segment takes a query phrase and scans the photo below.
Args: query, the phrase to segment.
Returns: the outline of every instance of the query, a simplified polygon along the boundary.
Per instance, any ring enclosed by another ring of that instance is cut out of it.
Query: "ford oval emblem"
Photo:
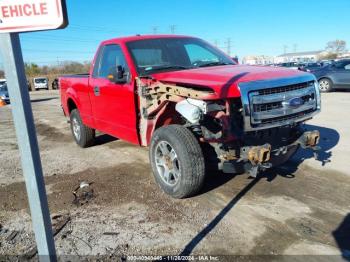
[[[304,100],[303,99],[299,97],[297,97],[290,99],[287,103],[287,105],[290,107],[296,108],[304,104]]]

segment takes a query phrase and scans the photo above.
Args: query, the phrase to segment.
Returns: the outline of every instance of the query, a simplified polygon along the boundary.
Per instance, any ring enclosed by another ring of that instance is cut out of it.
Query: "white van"
[[[37,90],[44,89],[49,90],[49,86],[48,83],[49,83],[48,78],[44,77],[37,77],[39,78],[35,78],[33,79],[34,85],[34,89]]]

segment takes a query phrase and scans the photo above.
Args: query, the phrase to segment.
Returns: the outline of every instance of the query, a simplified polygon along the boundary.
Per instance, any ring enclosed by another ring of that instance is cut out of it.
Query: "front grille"
[[[289,92],[291,91],[303,89],[314,85],[314,81],[309,81],[307,82],[296,84],[285,86],[273,88],[269,88],[257,91],[259,92],[259,95],[267,95],[279,93]]]
[[[265,124],[270,124],[274,123],[283,122],[289,120],[296,119],[304,116],[308,114],[313,112],[314,110],[312,109],[311,109],[297,113],[292,114],[285,116],[276,117],[271,119],[266,119],[262,120],[262,123]]]
[[[276,109],[283,108],[283,103],[281,100],[280,102],[276,102],[260,104],[253,104],[253,111],[256,112],[261,112],[268,111]],[[305,104],[306,103],[310,101],[315,99],[315,97],[314,93],[311,94],[305,95],[301,97],[301,98]]]
[[[288,124],[292,121],[300,119],[317,110],[316,92],[314,80],[301,83],[257,90],[250,91],[248,94],[249,98],[250,116],[250,123],[253,128],[267,128],[274,124]]]

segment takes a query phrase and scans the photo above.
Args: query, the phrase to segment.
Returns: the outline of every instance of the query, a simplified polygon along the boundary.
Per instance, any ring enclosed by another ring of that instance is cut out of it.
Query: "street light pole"
[[[12,108],[12,112],[21,159],[23,173],[27,191],[33,227],[40,261],[56,261],[56,255],[51,223],[41,163],[33,116],[28,89],[26,79],[20,41],[18,33],[2,33],[0,36],[0,49],[2,53],[9,94]]]

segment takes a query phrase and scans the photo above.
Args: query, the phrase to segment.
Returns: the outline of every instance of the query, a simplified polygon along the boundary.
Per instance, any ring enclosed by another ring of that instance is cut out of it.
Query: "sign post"
[[[30,207],[32,222],[40,261],[56,261],[56,255],[51,222],[46,193],[37,139],[33,116],[24,68],[24,65],[18,32],[45,30],[61,28],[65,27],[67,24],[66,6],[64,0],[43,0],[39,1],[21,0],[0,0],[0,48],[2,55],[9,94],[12,107],[13,117],[20,154],[23,172]]]

